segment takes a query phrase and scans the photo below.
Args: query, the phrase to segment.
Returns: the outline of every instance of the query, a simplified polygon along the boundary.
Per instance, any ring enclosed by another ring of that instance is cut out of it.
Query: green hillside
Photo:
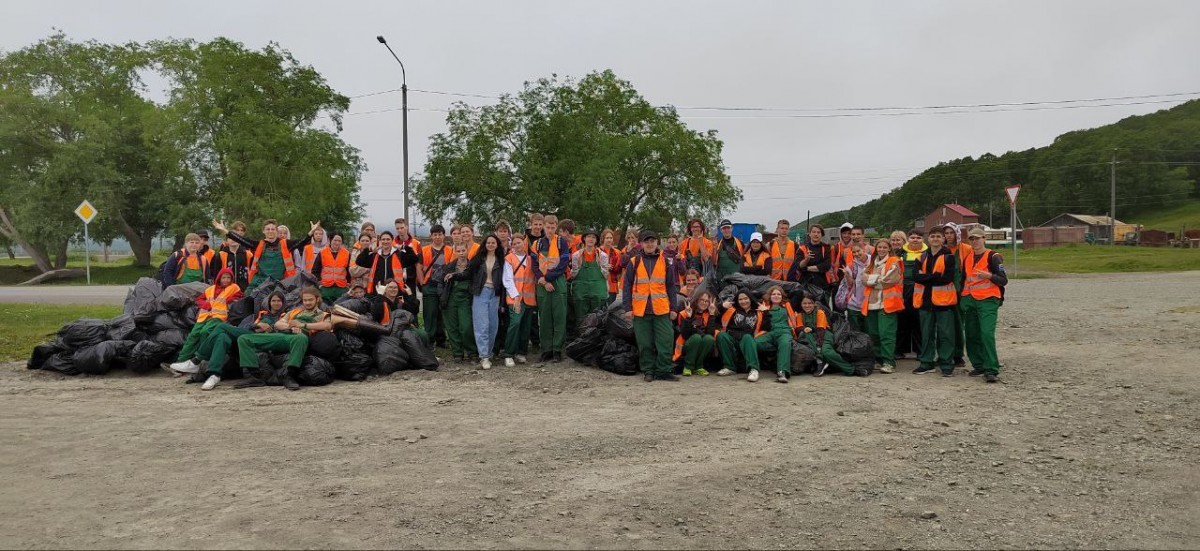
[[[1022,184],[1019,214],[1025,226],[1037,225],[1061,213],[1105,214],[1110,208],[1110,163],[1115,152],[1117,161],[1118,217],[1129,223],[1144,218],[1157,222],[1182,202],[1200,201],[1200,100],[1193,100],[1175,107],[1146,115],[1130,117],[1110,125],[1063,134],[1046,147],[946,161],[930,168],[886,194],[845,211],[822,215],[815,219],[825,225],[837,225],[847,220],[882,229],[905,228],[940,204],[956,201],[977,212],[986,213],[990,204],[999,211],[1007,212],[1004,186]],[[1195,211],[1189,211],[1183,219],[1194,219]],[[1174,223],[1176,219],[1168,218],[1162,221]]]
[[[1129,223],[1141,224],[1148,228],[1158,229],[1166,231],[1177,231],[1182,228],[1191,229],[1200,229],[1200,200],[1191,200],[1177,206],[1164,209],[1157,209],[1146,212],[1142,215],[1138,215],[1127,217],[1123,215],[1117,217]]]

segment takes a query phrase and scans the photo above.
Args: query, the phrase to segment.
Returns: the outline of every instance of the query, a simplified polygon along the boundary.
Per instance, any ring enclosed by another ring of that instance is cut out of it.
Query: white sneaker
[[[717,372],[716,375],[719,376],[727,376],[731,375],[735,373],[734,371],[727,368],[723,368]]]
[[[518,355],[515,357],[516,363],[521,364],[526,364],[527,360],[526,356],[522,355]]]
[[[202,385],[201,390],[208,391],[214,389],[221,380],[219,376],[215,375],[210,375],[207,379]]]
[[[747,382],[757,382],[759,379],[759,371],[755,369],[751,369],[747,378]]]
[[[169,365],[169,369],[177,372],[190,374],[197,373],[200,367],[200,365],[192,360],[185,360],[187,361],[177,362]]]
[[[481,361],[481,368],[484,370],[489,370],[492,366],[489,358],[483,358]]]
[[[504,363],[506,367],[513,367],[517,364],[516,363],[513,358],[509,357],[504,359]]]
[[[885,374],[890,374],[895,372],[895,366],[888,364],[884,364],[879,368],[879,372]]]

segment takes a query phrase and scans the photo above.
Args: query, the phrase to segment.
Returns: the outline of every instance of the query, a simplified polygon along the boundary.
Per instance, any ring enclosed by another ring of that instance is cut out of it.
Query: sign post
[[[87,284],[91,284],[90,273],[90,239],[88,230],[88,226],[98,213],[98,212],[89,201],[85,199],[77,208],[74,212],[84,222],[85,254],[85,264],[87,280]]]
[[[1012,264],[1015,271],[1017,263],[1016,228],[1016,222],[1017,220],[1015,206],[1016,202],[1021,186],[1019,185],[1013,185],[1005,188],[1006,193],[1010,201],[1011,213],[1011,242],[1013,251],[1012,256]]]

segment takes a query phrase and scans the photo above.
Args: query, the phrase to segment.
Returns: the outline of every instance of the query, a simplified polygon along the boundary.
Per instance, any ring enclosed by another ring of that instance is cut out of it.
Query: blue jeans
[[[479,295],[473,297],[472,304],[472,318],[476,345],[481,359],[490,358],[499,327],[499,298],[492,288],[484,287]]]

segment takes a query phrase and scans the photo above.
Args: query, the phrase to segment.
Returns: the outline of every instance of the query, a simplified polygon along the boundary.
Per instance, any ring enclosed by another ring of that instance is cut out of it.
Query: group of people
[[[781,219],[771,239],[755,232],[746,244],[732,234],[732,223],[723,219],[714,238],[700,219],[689,220],[683,237],[630,228],[620,248],[614,229],[578,231],[572,220],[534,213],[522,233],[501,219],[478,241],[473,224],[433,225],[428,243],[417,241],[404,219],[396,219],[393,230],[380,231],[368,221],[352,239],[312,222],[308,234],[298,241],[272,219],[262,223],[262,239],[248,239],[244,223],[212,223],[225,240],[214,250],[206,233],[190,234],[162,268],[164,285],[208,280],[214,284],[197,300],[201,312],[173,371],[194,373],[206,358],[211,373],[203,388],[210,389],[220,382],[220,362],[203,356],[222,346],[230,351],[235,343],[243,366],[255,363],[257,350],[289,352],[289,368],[304,357],[303,341],[339,326],[380,332],[399,309],[412,313],[428,341],[448,348],[456,361],[477,361],[484,371],[499,357],[507,367],[525,363],[533,344],[544,362],[562,362],[565,340],[585,316],[619,299],[635,334],[640,366],[646,381],[676,381],[682,376],[746,374],[747,381],[759,381],[763,360],[774,359],[777,382],[786,383],[791,376],[791,347],[809,345],[817,359],[816,377],[832,366],[847,375],[895,372],[897,360],[913,353],[919,362],[913,373],[939,372],[948,378],[970,358],[972,374],[994,383],[1000,373],[995,341],[997,314],[1007,282],[1001,255],[986,248],[983,231],[974,228],[963,237],[957,225],[895,232],[871,243],[861,227],[845,223],[831,241],[822,225],[811,225],[802,240],[789,238],[790,222]],[[273,296],[251,330],[220,327],[229,303],[268,279],[280,280],[304,271],[320,282],[303,293],[303,306],[288,313]],[[845,316],[849,324],[872,337],[876,369],[857,369],[834,350],[830,316]],[[779,285],[758,296],[746,291],[722,302],[709,290],[734,272],[805,284],[823,292],[790,297]],[[345,318],[331,313],[326,306],[344,296],[370,296],[377,306],[371,317]]]

